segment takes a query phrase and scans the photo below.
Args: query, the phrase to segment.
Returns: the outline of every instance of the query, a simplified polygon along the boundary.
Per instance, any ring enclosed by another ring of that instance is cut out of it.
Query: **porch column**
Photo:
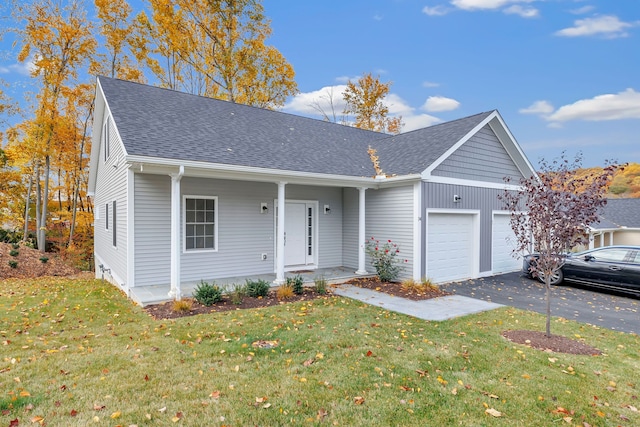
[[[365,267],[365,243],[366,239],[365,216],[365,194],[366,188],[360,187],[362,188],[358,188],[359,192],[359,214],[358,225],[359,223],[358,232],[359,245],[358,258],[358,269],[355,273],[359,275],[364,275],[368,274]]]
[[[285,188],[286,182],[278,182],[278,195],[277,218],[276,267],[276,277],[275,284],[281,284],[285,283],[285,277],[284,273],[285,261],[284,257],[285,247]]]
[[[171,180],[171,254],[170,259],[171,263],[171,267],[170,283],[171,287],[168,296],[173,299],[177,300],[181,300],[180,275],[180,216],[181,194],[181,179],[184,174],[184,166],[181,165],[177,174],[170,174]]]
[[[609,238],[609,246],[613,246],[614,244],[614,231],[610,231]]]
[[[591,231],[589,236],[588,249],[593,249],[595,246],[594,241],[595,243],[595,233],[592,231]]]

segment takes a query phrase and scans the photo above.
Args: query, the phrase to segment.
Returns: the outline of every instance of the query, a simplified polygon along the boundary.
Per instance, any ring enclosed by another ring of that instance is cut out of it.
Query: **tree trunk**
[[[32,188],[33,180],[33,173],[30,174],[29,181],[25,203],[26,207],[25,208],[25,212],[24,229],[22,242],[26,242],[27,240],[29,229],[29,218],[30,200],[30,196]]]
[[[46,230],[48,207],[49,180],[50,170],[50,157],[48,154],[45,158],[44,185],[44,188],[42,200],[42,209],[40,223],[40,227],[38,231],[38,249],[42,252],[46,252]]]
[[[546,336],[551,337],[550,323],[551,319],[551,293],[550,274],[545,274],[546,298]]]
[[[72,206],[72,219],[70,229],[68,246],[73,242],[73,237],[75,230],[77,211],[77,204],[79,196],[80,181],[80,177],[82,173],[82,162],[85,143],[87,135],[88,125],[89,121],[93,114],[94,102],[92,102],[89,108],[89,111],[83,126],[83,135],[80,144],[77,167],[77,172],[75,176],[73,197]],[[82,204],[82,200],[80,200],[81,206]],[[112,77],[113,75],[113,69],[112,71]]]
[[[35,214],[36,224],[36,241],[39,245],[40,236],[39,232],[40,228],[40,223],[41,201],[41,188],[39,166],[39,160],[36,164],[35,169],[36,193],[36,198],[35,196],[36,202]]]

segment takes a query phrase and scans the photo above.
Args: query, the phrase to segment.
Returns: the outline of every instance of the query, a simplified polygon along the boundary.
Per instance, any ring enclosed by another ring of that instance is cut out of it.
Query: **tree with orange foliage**
[[[31,58],[33,65],[32,77],[39,79],[40,90],[37,96],[38,105],[28,133],[34,144],[37,195],[36,206],[40,208],[37,233],[38,248],[44,252],[48,209],[51,159],[55,152],[55,145],[61,142],[58,133],[62,93],[64,88],[74,84],[80,69],[95,52],[96,41],[92,34],[92,26],[86,17],[86,12],[79,1],[71,1],[63,7],[54,0],[37,0],[26,4],[19,3],[14,12],[16,20],[25,23],[24,27],[17,31],[22,45],[18,59],[24,61]],[[42,184],[44,188],[40,193],[40,167],[43,168]]]
[[[179,86],[183,89],[201,95],[264,108],[274,108],[284,105],[287,98],[297,92],[293,68],[279,51],[265,42],[272,32],[269,23],[263,13],[263,8],[259,0],[236,0],[232,1],[218,0],[201,1],[193,0],[149,0],[151,11],[150,18],[143,12],[136,18],[139,32],[135,42],[138,58],[143,59],[165,86],[175,89]],[[161,66],[160,57],[167,65]]]
[[[399,134],[403,125],[401,117],[388,118],[389,108],[383,101],[390,91],[391,82],[381,83],[379,76],[373,77],[372,73],[367,73],[355,82],[349,80],[346,89],[343,94],[346,105],[343,113],[347,116],[351,115],[354,116],[354,126],[360,128],[380,132],[384,132],[394,134]]]

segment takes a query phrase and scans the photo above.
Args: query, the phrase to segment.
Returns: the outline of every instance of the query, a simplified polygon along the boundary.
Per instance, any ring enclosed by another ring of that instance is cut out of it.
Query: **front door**
[[[315,222],[315,212],[317,203],[313,202],[295,201],[287,201],[285,205],[285,267],[304,266],[315,264],[315,241],[316,237]]]

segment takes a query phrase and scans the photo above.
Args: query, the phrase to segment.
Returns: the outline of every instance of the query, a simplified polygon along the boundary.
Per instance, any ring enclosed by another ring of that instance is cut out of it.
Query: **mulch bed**
[[[394,282],[382,282],[377,277],[355,278],[345,283],[352,285],[369,289],[408,299],[416,301],[430,299],[450,295],[451,293],[443,291],[436,287],[432,288],[428,288],[419,292],[414,289],[412,289],[405,287],[400,283]]]
[[[561,353],[581,355],[589,355],[593,356],[600,355],[601,351],[582,342],[571,339],[563,336],[555,335],[547,336],[544,332],[527,330],[509,330],[502,333],[503,336],[513,342],[526,345],[539,350]]]
[[[19,255],[15,256],[10,255],[10,251],[14,250],[12,245],[7,243],[0,243],[0,279],[19,278],[30,278],[46,276],[69,276],[78,274],[79,270],[69,265],[55,253],[43,253],[37,250],[21,244],[17,250]],[[10,266],[10,261],[15,261],[17,264],[15,268]],[[43,256],[49,259],[45,262],[40,261]]]

